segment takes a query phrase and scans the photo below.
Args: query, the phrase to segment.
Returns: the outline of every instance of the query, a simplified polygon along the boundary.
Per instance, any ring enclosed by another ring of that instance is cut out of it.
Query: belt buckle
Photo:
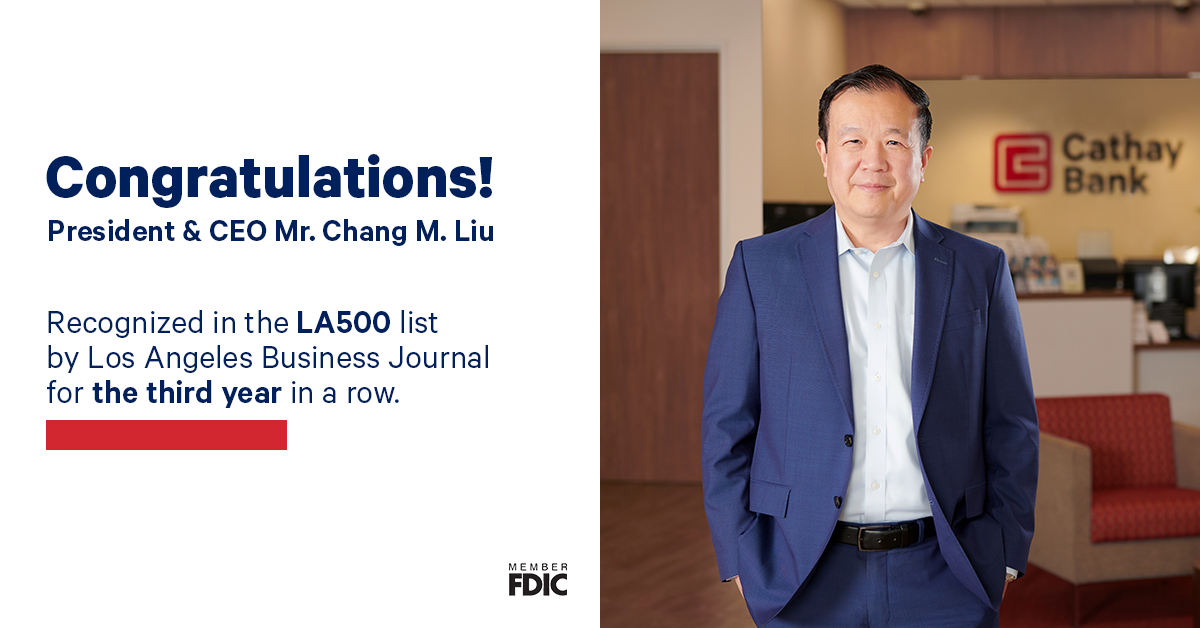
[[[864,539],[863,535],[864,531],[873,530],[890,530],[893,526],[885,524],[881,525],[862,526],[858,527],[857,542],[857,546],[860,551],[871,552],[875,552],[886,551],[891,548],[886,548],[870,549],[864,546]]]

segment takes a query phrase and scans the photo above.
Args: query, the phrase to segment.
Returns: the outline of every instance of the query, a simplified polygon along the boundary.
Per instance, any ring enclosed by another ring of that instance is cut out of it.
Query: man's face
[[[816,142],[831,195],[839,212],[870,222],[895,220],[908,211],[922,181],[933,148],[922,146],[916,107],[900,89],[866,92],[851,88],[840,93],[830,104],[827,124],[828,145],[819,138]]]

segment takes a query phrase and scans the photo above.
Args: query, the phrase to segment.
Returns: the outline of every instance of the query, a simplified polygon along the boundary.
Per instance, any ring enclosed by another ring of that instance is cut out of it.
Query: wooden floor
[[[720,582],[703,507],[702,489],[698,484],[649,484],[601,482],[601,626],[616,628],[753,628],[753,622],[734,584]],[[1190,577],[1089,585],[1085,594],[1085,628],[1188,628],[1192,627],[1193,587]],[[1000,628],[1064,628],[1071,625],[1071,585],[1030,563],[1025,576],[1009,586],[1000,616]]]
[[[754,624],[735,585],[720,582],[714,553],[704,512],[702,490],[699,484],[644,484],[604,482],[601,486],[601,626],[616,628],[753,628]]]

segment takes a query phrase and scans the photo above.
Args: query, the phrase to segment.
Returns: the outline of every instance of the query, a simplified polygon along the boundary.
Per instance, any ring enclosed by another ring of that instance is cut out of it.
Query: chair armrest
[[[1090,448],[1080,443],[1042,432],[1040,438],[1038,487],[1035,517],[1034,549],[1031,553],[1031,560],[1061,576],[1070,578],[1076,576],[1078,553],[1076,548],[1090,543],[1092,470]]]
[[[1174,422],[1173,427],[1174,454],[1177,474],[1177,483],[1178,487],[1200,490],[1200,427]]]

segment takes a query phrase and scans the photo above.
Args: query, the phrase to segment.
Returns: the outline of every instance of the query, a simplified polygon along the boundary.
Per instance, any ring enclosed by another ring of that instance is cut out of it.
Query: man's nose
[[[864,152],[863,157],[860,163],[860,168],[864,170],[875,171],[885,171],[888,167],[885,148],[882,144],[876,143],[868,143]]]

